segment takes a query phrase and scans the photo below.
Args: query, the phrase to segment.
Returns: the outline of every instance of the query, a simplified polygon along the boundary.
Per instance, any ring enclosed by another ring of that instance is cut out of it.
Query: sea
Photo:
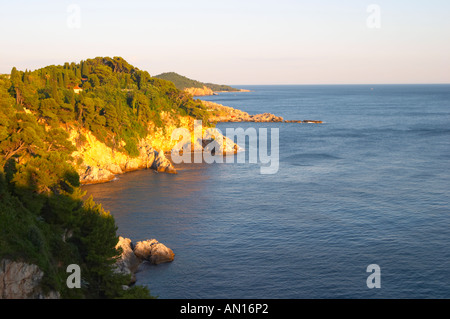
[[[229,163],[183,163],[174,166],[179,170],[176,175],[144,170],[127,173],[112,182],[82,187],[99,203],[115,217],[119,234],[137,241],[155,238],[175,252],[174,262],[156,265],[142,264],[137,275],[137,284],[148,286],[151,294],[163,299],[267,299],[450,298],[450,85],[312,85],[238,86],[252,92],[230,92],[201,98],[255,114],[269,112],[289,120],[321,120],[322,124],[294,123],[220,123],[216,126],[225,133],[227,128],[255,129],[260,135],[266,128],[269,136],[278,128],[278,143],[272,143],[274,153],[279,155],[278,170],[273,174],[261,174],[261,167],[268,164],[250,161]],[[239,145],[249,154],[253,146],[247,138],[245,145]]]

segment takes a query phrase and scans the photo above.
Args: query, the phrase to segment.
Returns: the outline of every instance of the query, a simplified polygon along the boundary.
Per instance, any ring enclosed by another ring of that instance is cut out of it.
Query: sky
[[[351,84],[450,83],[450,1],[446,0],[318,0],[314,1],[292,0],[232,0],[222,1],[210,0],[106,1],[64,1],[10,1],[0,0],[0,73],[10,73],[13,66],[21,70],[33,70],[48,65],[75,62],[99,56],[121,56],[131,64],[154,75],[172,71],[200,81],[231,85],[258,84]]]

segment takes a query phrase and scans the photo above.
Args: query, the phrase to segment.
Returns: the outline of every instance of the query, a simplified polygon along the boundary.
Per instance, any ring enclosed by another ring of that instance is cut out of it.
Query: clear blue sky
[[[100,56],[122,56],[132,64],[155,75],[167,71],[174,71],[198,80],[226,84],[330,84],[353,83],[450,83],[450,0],[407,1],[403,0],[343,0],[339,1],[323,0],[312,1],[292,0],[265,1],[261,0],[193,1],[182,0],[134,1],[2,1],[0,5],[0,73],[9,73],[13,66],[22,69],[34,69],[51,64],[60,64]],[[367,21],[375,12],[366,12],[370,4],[376,4],[380,10],[379,28],[368,28]]]

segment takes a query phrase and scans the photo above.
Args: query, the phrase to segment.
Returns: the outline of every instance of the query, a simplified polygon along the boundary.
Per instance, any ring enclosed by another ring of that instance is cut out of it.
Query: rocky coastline
[[[207,108],[211,115],[210,120],[211,123],[226,122],[272,122],[295,123],[305,123],[322,124],[322,121],[314,120],[284,120],[283,117],[274,115],[270,113],[266,113],[251,115],[248,113],[241,110],[209,101],[202,101],[202,104]]]
[[[103,167],[85,165],[87,166],[79,168],[80,182],[83,185],[102,183],[111,181],[117,178],[117,175],[132,171],[143,169],[153,169],[158,172],[163,172],[173,174],[177,174],[176,170],[163,152],[150,149],[148,149],[142,153],[137,159],[131,159],[119,164],[114,164],[112,163]]]
[[[129,285],[136,283],[136,278],[135,274],[139,271],[139,266],[143,263],[148,263],[156,265],[173,261],[175,255],[171,249],[160,243],[155,239],[151,239],[134,243],[128,238],[120,237],[115,248],[123,252],[119,255],[114,267],[114,272],[132,276]],[[123,288],[127,290],[127,287]]]
[[[20,261],[16,261],[5,259],[0,260],[0,299],[61,299],[60,295],[57,291],[44,292],[41,287],[41,282],[44,276],[44,272],[36,265]],[[113,267],[114,272],[117,273],[130,276],[130,281],[128,285],[123,286],[123,289],[127,289],[136,282],[136,274],[141,264],[146,263],[155,265],[173,261],[175,255],[171,249],[160,243],[155,239],[151,239],[134,243],[129,238],[125,238],[120,236],[116,248],[120,252]]]
[[[81,159],[82,164],[77,166],[80,177],[80,183],[84,185],[102,183],[115,180],[119,174],[142,169],[152,169],[158,172],[177,174],[177,170],[168,158],[172,150],[191,149],[204,149],[208,142],[222,134],[212,134],[210,129],[204,128],[204,137],[195,139],[188,138],[179,142],[171,140],[171,131],[178,127],[172,119],[166,122],[167,129],[155,133],[140,141],[138,146],[139,156],[134,157],[115,151],[99,141],[89,132],[72,131],[71,137],[74,142],[81,133],[87,141],[74,154],[75,158]],[[303,123],[320,124],[324,122],[315,120],[286,120],[282,117],[269,113],[252,115],[241,110],[208,101],[201,101],[209,113],[209,119],[212,124],[221,122],[290,123]],[[223,149],[215,150],[224,154],[236,153],[241,148],[223,135]],[[193,132],[193,120],[181,119],[181,127]],[[213,139],[211,135],[218,135]]]
[[[214,91],[210,88],[206,86],[203,86],[203,88],[194,87],[186,88],[183,91],[193,96],[205,96],[218,95],[218,93],[241,92],[250,92],[250,90],[243,89],[239,89],[235,91]]]
[[[166,155],[167,151],[173,147],[168,136],[158,133],[140,141],[139,146],[139,156],[131,157],[113,150],[99,141],[89,132],[71,132],[71,137],[74,142],[81,133],[86,139],[86,143],[78,148],[73,157],[82,160],[82,164],[78,166],[81,184],[104,183],[115,179],[116,175],[140,169],[152,169],[158,172],[177,174],[176,170]],[[44,274],[36,265],[4,259],[0,261],[0,299],[7,298],[22,299],[26,298],[41,299],[57,299],[61,296],[54,291],[44,293],[39,287]],[[122,289],[127,289],[136,282],[136,274],[139,270],[140,265],[147,263],[155,265],[173,261],[175,255],[173,251],[155,239],[150,239],[134,243],[129,239],[120,236],[116,248],[120,252],[113,267],[115,272],[130,276],[130,283]],[[211,113],[212,122],[272,122],[295,123],[310,123],[319,124],[323,121],[305,120],[285,120],[281,117],[268,113],[252,115],[237,109],[206,101],[202,101]],[[194,146],[204,148],[206,143],[218,137],[207,136],[212,133],[209,130],[205,137],[195,140],[189,139],[177,144],[190,147]],[[220,152],[238,151],[239,146],[232,142],[227,140]],[[184,127],[191,128],[189,124],[184,123]],[[172,123],[168,131],[175,127]],[[154,144],[158,147],[159,151],[155,149]]]

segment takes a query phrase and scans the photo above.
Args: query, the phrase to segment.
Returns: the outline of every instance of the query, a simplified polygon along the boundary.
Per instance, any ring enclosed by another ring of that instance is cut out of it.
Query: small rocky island
[[[120,237],[115,249],[117,249],[122,251],[121,255],[119,256],[115,265],[115,272],[127,275],[131,275],[131,280],[130,284],[134,284],[136,280],[135,274],[138,270],[141,263],[145,262],[156,265],[173,261],[175,255],[171,249],[160,243],[155,239],[151,239],[144,241],[140,241],[134,244],[129,238]],[[127,287],[123,288],[127,290]]]

